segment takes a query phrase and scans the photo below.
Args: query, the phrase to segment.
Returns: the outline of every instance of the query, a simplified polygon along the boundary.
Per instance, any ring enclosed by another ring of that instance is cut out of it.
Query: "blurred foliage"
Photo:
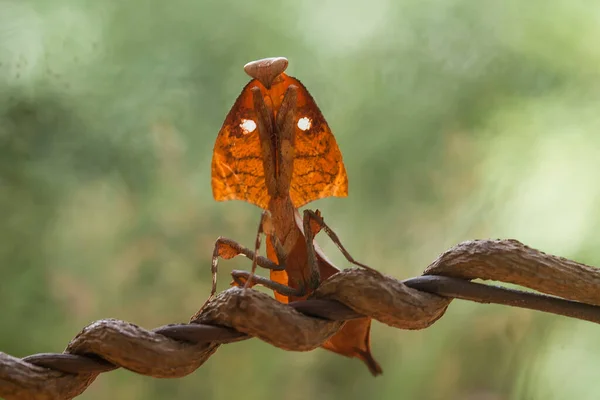
[[[443,250],[465,239],[511,237],[545,251],[600,266],[600,187],[596,178],[600,167],[600,90],[599,6],[592,2],[561,0],[504,1],[430,0],[314,1],[134,1],[0,0],[0,297],[1,311],[0,350],[17,356],[61,350],[83,325],[106,316],[128,320],[149,328],[190,318],[209,293],[211,251],[219,234],[252,244],[259,215],[257,208],[240,202],[216,203],[211,198],[209,172],[212,145],[224,117],[247,79],[241,68],[249,60],[284,54],[290,61],[289,73],[300,78],[314,95],[338,139],[350,177],[350,196],[346,199],[325,199],[309,206],[319,207],[356,258],[401,279],[417,274]],[[600,387],[593,375],[600,350],[592,324],[521,310],[456,302],[441,321],[425,331],[403,332],[375,323],[372,337],[374,352],[385,374],[374,380],[361,363],[320,350],[308,353],[287,353],[255,340],[222,347],[203,367],[186,378],[166,382],[119,370],[99,377],[81,399],[127,398],[296,399],[304,398],[449,399],[593,399]],[[229,268],[249,268],[246,259],[221,263],[220,289],[227,288]],[[333,245],[321,238],[324,248],[340,266],[347,266]]]

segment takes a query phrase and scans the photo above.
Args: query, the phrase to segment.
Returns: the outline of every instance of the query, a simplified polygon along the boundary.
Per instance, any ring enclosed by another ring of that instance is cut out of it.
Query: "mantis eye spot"
[[[240,124],[239,125],[242,130],[242,133],[245,135],[253,132],[256,130],[257,126],[256,122],[250,119],[242,119]]]
[[[298,120],[297,125],[300,130],[305,131],[309,130],[311,128],[312,122],[310,118],[306,117],[303,117]]]

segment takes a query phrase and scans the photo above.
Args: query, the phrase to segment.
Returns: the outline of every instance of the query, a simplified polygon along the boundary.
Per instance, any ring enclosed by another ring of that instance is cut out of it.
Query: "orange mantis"
[[[249,287],[256,283],[272,289],[277,299],[283,303],[306,299],[326,279],[339,271],[326,257],[314,240],[314,236],[323,229],[349,262],[364,268],[371,268],[354,260],[346,250],[336,235],[325,223],[319,211],[304,210],[302,217],[297,209],[312,201],[329,196],[346,197],[348,192],[348,181],[340,150],[326,121],[312,97],[300,81],[284,73],[288,63],[287,59],[281,57],[259,60],[246,64],[244,71],[253,78],[244,88],[228,114],[217,136],[212,161],[212,186],[214,198],[218,201],[237,199],[252,203],[264,210],[261,216],[254,251],[232,240],[220,237],[215,244],[212,262],[213,283],[210,298],[215,296],[218,258],[230,259],[241,254],[253,260],[251,271],[232,271],[235,284]],[[370,318],[347,321],[340,331],[323,344],[323,348],[350,357],[356,357],[364,361],[373,375],[378,375],[383,371],[370,353]],[[270,279],[254,275],[257,265],[270,270]],[[258,254],[262,234],[266,235],[266,258]]]

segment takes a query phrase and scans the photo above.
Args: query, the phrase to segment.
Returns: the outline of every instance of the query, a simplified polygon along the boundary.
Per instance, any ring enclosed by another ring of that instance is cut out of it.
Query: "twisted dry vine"
[[[497,303],[549,312],[600,323],[600,269],[534,250],[514,240],[481,240],[462,243],[445,252],[426,269],[423,276],[402,281],[370,271],[353,269],[343,271],[323,282],[311,300],[286,305],[278,302],[268,295],[252,290],[232,288],[221,293],[200,312],[192,317],[190,324],[169,325],[149,331],[127,322],[111,319],[97,321],[83,329],[70,343],[63,354],[39,354],[20,359],[0,352],[0,396],[7,399],[70,399],[82,393],[94,380],[99,373],[122,367],[141,374],[164,378],[182,377],[196,370],[216,351],[220,344],[256,337],[282,349],[294,351],[308,351],[318,347],[341,327],[344,321],[366,315],[386,324],[401,329],[424,329],[442,316],[453,297],[485,303]],[[476,278],[517,284],[552,296],[469,282]]]

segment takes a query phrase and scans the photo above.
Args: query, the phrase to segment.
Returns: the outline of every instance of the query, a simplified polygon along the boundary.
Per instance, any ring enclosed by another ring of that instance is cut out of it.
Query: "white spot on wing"
[[[246,134],[251,133],[255,131],[257,127],[257,125],[253,120],[249,119],[242,119],[240,125],[239,125],[243,132],[243,134]]]
[[[300,130],[305,131],[309,130],[312,124],[310,119],[307,117],[303,117],[299,119],[297,125]]]

